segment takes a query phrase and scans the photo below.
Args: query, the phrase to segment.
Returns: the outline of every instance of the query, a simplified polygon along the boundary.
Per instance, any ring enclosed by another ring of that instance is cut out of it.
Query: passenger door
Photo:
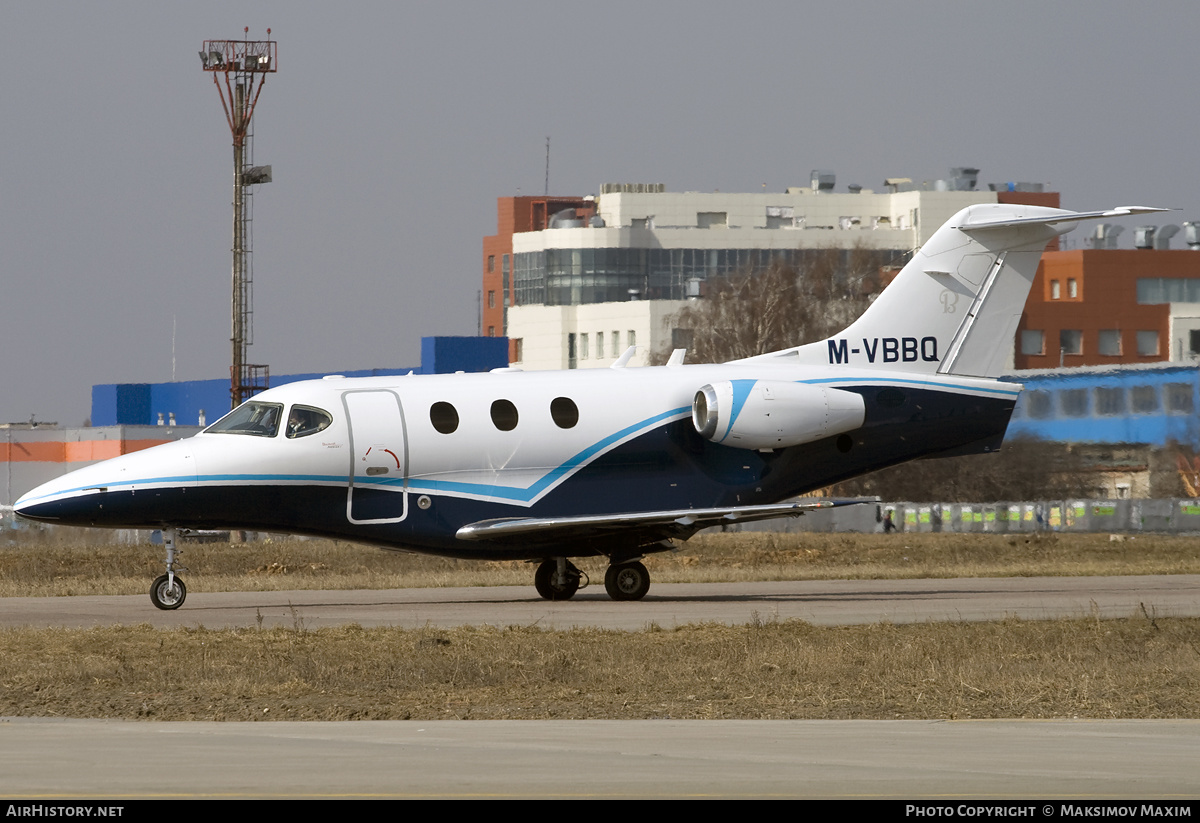
[[[348,420],[350,448],[349,486],[347,504],[347,518],[353,524],[375,524],[400,522],[407,517],[407,438],[401,402],[397,394],[390,390],[360,390],[345,392],[342,397]]]

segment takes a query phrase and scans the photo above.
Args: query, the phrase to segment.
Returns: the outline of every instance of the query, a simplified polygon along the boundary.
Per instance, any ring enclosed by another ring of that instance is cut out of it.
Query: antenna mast
[[[267,74],[277,71],[277,44],[274,40],[255,41],[205,40],[200,55],[203,70],[211,73],[221,99],[233,140],[234,171],[233,182],[232,302],[231,334],[232,352],[230,399],[232,408],[269,385],[268,365],[248,364],[248,347],[253,342],[252,325],[252,270],[251,259],[252,185],[271,181],[271,166],[253,166],[251,119]]]

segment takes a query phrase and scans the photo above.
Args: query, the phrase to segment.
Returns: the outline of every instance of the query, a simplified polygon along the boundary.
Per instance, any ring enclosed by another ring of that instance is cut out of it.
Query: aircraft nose
[[[153,487],[163,484],[179,487],[195,486],[195,465],[189,441],[179,441],[122,456],[79,469],[43,484],[21,496],[13,506],[18,515],[32,520],[67,525],[135,526],[132,520],[141,520],[141,513],[133,510],[142,507],[143,501],[154,500]]]

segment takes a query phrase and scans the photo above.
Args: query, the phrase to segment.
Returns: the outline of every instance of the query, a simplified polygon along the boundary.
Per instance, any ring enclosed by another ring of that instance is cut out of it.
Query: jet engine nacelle
[[[716,443],[746,449],[767,450],[808,443],[855,429],[864,424],[865,402],[860,394],[811,384],[747,379],[727,381],[706,385],[696,392],[692,406],[692,417],[695,428],[704,438]]]

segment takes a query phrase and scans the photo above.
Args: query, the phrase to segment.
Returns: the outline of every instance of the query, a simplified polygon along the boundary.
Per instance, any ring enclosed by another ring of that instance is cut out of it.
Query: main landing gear
[[[181,551],[176,546],[177,530],[169,527],[162,530],[163,541],[167,551],[166,562],[167,572],[155,579],[150,590],[150,597],[154,606],[162,610],[174,610],[182,606],[186,598],[186,587],[181,578],[176,576],[176,571],[188,571],[185,567],[176,564]]]
[[[634,561],[618,564],[611,564],[608,568],[605,575],[605,587],[607,592],[613,600],[622,601],[634,601],[642,599],[648,591],[650,586],[650,577],[647,569],[642,563]]]
[[[541,597],[548,600],[559,601],[571,599],[579,589],[587,585],[587,576],[566,558],[559,557],[545,560],[539,565],[535,574],[535,588]],[[610,563],[605,575],[605,588],[611,599],[619,601],[634,601],[642,599],[648,592],[650,585],[650,576],[645,566],[637,560],[630,560]]]
[[[539,565],[535,574],[535,588],[542,598],[555,601],[571,599],[579,588],[586,586],[586,575],[565,558],[559,557],[545,560]]]

